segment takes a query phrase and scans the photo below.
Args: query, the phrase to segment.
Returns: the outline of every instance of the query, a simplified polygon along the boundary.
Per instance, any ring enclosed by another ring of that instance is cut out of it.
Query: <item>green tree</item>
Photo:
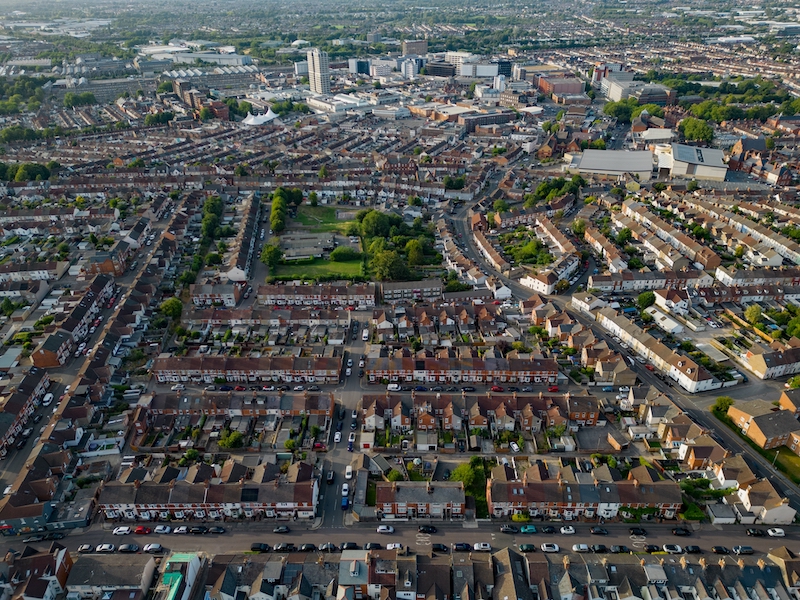
[[[328,170],[327,168],[324,164],[319,170],[318,175],[319,179],[326,179],[328,176]]]
[[[477,475],[474,468],[468,463],[462,463],[451,472],[450,479],[452,481],[459,481],[463,483],[465,489],[470,488],[475,481]]]
[[[503,199],[499,199],[494,201],[493,206],[493,211],[496,213],[500,213],[507,212],[511,209],[507,201]]]
[[[408,278],[409,274],[408,268],[402,258],[396,251],[390,250],[384,250],[374,255],[372,261],[371,267],[375,278],[382,281],[391,280],[404,280]]]
[[[632,233],[630,228],[625,227],[620,230],[617,235],[616,238],[617,243],[622,246],[626,245],[632,238]]]
[[[744,255],[746,250],[744,246],[742,245],[738,245],[735,250],[733,255],[737,258],[742,258]]]
[[[651,306],[655,303],[655,293],[651,291],[647,291],[640,294],[637,298],[637,304],[639,308],[643,310]]]
[[[731,397],[727,396],[719,396],[716,400],[712,407],[712,411],[724,414],[726,414],[729,408],[734,405],[735,401]]]
[[[318,196],[316,192],[312,191],[309,195],[309,202],[310,206],[314,207],[318,206]]]
[[[418,239],[410,239],[405,246],[405,251],[409,265],[420,265],[424,263],[424,252],[422,244]]]
[[[159,309],[162,314],[174,321],[179,321],[182,313],[183,305],[180,299],[176,297],[172,297],[163,301],[160,305]]]
[[[697,141],[709,143],[713,140],[714,134],[714,130],[706,121],[692,117],[687,117],[682,120],[679,126],[679,130],[687,141]]]
[[[330,253],[330,260],[337,262],[345,262],[359,259],[361,257],[361,253],[349,246],[339,246]]]
[[[261,261],[265,264],[269,266],[271,270],[275,269],[283,258],[283,253],[279,247],[271,244],[265,244],[262,250],[261,257]]]
[[[199,119],[202,121],[207,121],[213,118],[213,113],[209,107],[202,107],[199,113]]]
[[[393,469],[388,473],[387,477],[386,475],[388,481],[393,482],[399,481],[403,480],[403,476],[401,472],[395,469]]]
[[[762,320],[762,310],[759,304],[752,304],[746,308],[744,314],[745,318],[751,325],[755,325],[759,324]]]
[[[581,237],[585,234],[586,226],[586,222],[582,219],[575,219],[571,225],[571,229],[576,236]]]

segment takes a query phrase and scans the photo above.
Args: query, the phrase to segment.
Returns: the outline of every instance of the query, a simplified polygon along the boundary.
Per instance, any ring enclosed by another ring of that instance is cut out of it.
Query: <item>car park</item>
[[[557,543],[543,543],[540,547],[541,551],[547,553],[559,553],[560,549]]]

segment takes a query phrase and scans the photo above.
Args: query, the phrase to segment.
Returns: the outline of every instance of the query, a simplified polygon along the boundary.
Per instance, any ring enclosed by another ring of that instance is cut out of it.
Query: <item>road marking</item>
[[[431,545],[430,534],[420,533],[416,533],[416,545],[427,546]]]

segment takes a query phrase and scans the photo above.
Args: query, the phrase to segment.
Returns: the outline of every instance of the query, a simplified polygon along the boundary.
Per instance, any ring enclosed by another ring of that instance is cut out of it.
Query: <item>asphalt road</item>
[[[644,537],[629,534],[629,525],[615,523],[601,525],[609,531],[608,535],[590,535],[591,523],[572,523],[576,531],[574,535],[558,534],[560,523],[551,523],[557,529],[555,534],[502,534],[497,524],[486,524],[478,528],[463,528],[460,524],[432,522],[439,530],[434,534],[419,534],[416,525],[401,523],[395,524],[395,534],[377,534],[377,524],[360,523],[347,528],[329,527],[325,525],[314,531],[305,523],[289,522],[290,532],[286,534],[273,534],[274,522],[258,522],[224,523],[227,533],[218,535],[138,535],[114,536],[110,525],[96,525],[84,532],[69,535],[59,542],[72,551],[76,551],[80,544],[135,543],[142,547],[147,543],[157,542],[171,551],[187,552],[212,550],[217,553],[247,551],[254,542],[267,543],[271,546],[283,542],[289,542],[299,545],[305,543],[321,544],[331,542],[340,545],[345,542],[356,542],[361,548],[366,542],[399,543],[413,551],[423,553],[429,551],[432,543],[440,543],[450,547],[457,542],[468,543],[489,542],[494,550],[506,547],[518,548],[520,544],[558,543],[562,553],[571,551],[572,544],[626,545],[632,552],[644,552],[645,543],[661,546],[665,544],[698,545],[707,556],[712,546],[750,545],[759,554],[781,546],[795,546],[800,538],[800,533],[788,528],[785,538],[748,537],[743,526],[714,527],[706,524],[702,530],[695,530],[690,537],[678,537],[671,534],[672,525],[655,523],[645,525],[648,535]],[[9,548],[23,550],[22,538],[2,539],[0,546],[4,554]],[[30,544],[39,549],[48,548],[49,541]],[[542,525],[535,522],[538,530]]]

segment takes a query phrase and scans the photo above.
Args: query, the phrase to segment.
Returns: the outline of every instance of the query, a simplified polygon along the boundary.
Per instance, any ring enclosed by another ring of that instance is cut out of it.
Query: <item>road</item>
[[[449,547],[456,543],[489,542],[494,550],[504,547],[518,548],[520,544],[558,543],[562,553],[570,551],[573,544],[626,545],[632,552],[644,552],[646,543],[661,546],[665,544],[698,545],[707,556],[712,546],[750,545],[758,554],[782,546],[795,546],[800,540],[800,534],[789,529],[785,538],[747,537],[744,526],[715,527],[705,524],[702,530],[695,530],[690,537],[678,537],[671,534],[672,524],[647,524],[647,537],[630,535],[628,524],[603,524],[609,535],[590,535],[589,530],[592,525],[587,523],[574,523],[575,535],[558,534],[560,523],[553,523],[557,533],[513,534],[500,533],[499,525],[487,525],[480,528],[463,528],[460,524],[436,523],[437,534],[419,534],[416,525],[399,523],[395,525],[395,533],[387,535],[376,533],[376,524],[356,524],[349,528],[323,526],[316,530],[290,522],[290,532],[286,534],[273,534],[274,523],[258,522],[224,523],[227,533],[218,535],[139,535],[113,536],[111,526],[94,526],[82,533],[69,535],[59,542],[73,552],[82,544],[97,545],[103,543],[135,543],[142,547],[147,543],[159,543],[170,551],[189,552],[212,550],[216,553],[248,551],[253,542],[268,543],[271,547],[281,542],[320,544],[331,542],[339,546],[345,542],[353,542],[363,547],[366,542],[399,543],[415,552],[428,552],[432,543],[444,544]],[[22,539],[3,539],[0,549],[4,554],[9,548],[23,550]],[[35,548],[46,549],[50,542],[32,543]],[[542,525],[537,522],[535,526],[540,530]]]

